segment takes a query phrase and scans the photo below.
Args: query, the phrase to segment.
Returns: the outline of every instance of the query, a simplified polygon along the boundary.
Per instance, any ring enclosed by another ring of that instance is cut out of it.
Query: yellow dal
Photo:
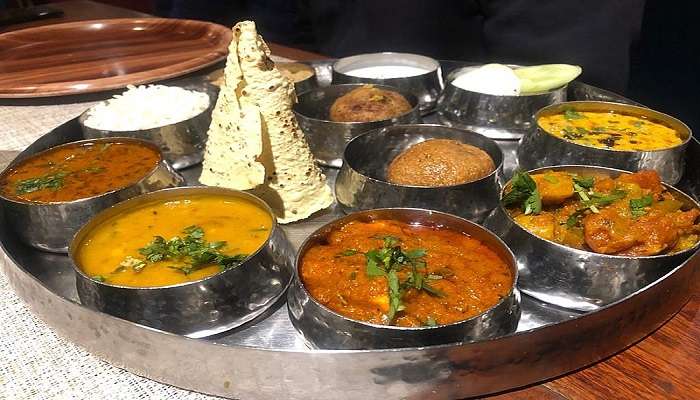
[[[564,113],[540,117],[537,122],[544,130],[553,135],[578,144],[599,148],[626,151],[644,151],[666,149],[680,145],[683,141],[678,132],[662,124],[640,117],[609,112],[589,112],[579,111],[576,113],[582,117],[577,119],[567,119]]]
[[[248,200],[212,195],[203,195],[171,200],[164,202],[154,202],[112,217],[91,231],[81,243],[76,256],[78,264],[87,275],[92,277],[98,275],[105,277],[106,283],[125,286],[140,287],[155,287],[172,285],[201,279],[220,272],[219,266],[213,265],[195,271],[186,275],[167,266],[183,265],[173,261],[161,261],[154,263],[149,263],[139,273],[130,268],[121,272],[113,273],[127,256],[143,259],[137,250],[149,244],[154,236],[161,236],[166,240],[175,236],[184,237],[183,229],[194,224],[203,229],[206,242],[226,241],[227,245],[220,251],[227,255],[245,254],[250,255],[260,248],[269,236],[272,221],[267,212]]]

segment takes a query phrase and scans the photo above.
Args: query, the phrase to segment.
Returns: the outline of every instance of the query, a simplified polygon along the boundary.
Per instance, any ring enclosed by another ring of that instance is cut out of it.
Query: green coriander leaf
[[[15,184],[15,190],[16,194],[20,195],[34,192],[45,189],[58,190],[64,185],[64,178],[70,174],[62,171],[59,172],[47,174],[40,177],[26,179],[19,181]]]
[[[95,275],[91,277],[94,280],[100,282],[105,282],[107,280],[105,276],[101,275]]]
[[[567,120],[573,120],[586,118],[584,116],[572,108],[567,108],[564,113],[564,118]]]
[[[634,217],[639,217],[646,214],[645,208],[651,206],[653,203],[653,195],[646,195],[642,197],[635,199],[629,199],[629,205],[631,212]]]
[[[437,297],[445,297],[445,293],[438,289],[433,287],[426,282],[424,282],[422,288],[425,291],[431,295]]]
[[[392,270],[388,272],[387,277],[389,292],[389,302],[390,308],[388,313],[387,318],[390,322],[394,320],[396,313],[404,309],[401,299],[402,295],[400,288],[398,276],[396,271]]]
[[[433,327],[434,327],[438,325],[436,320],[431,316],[428,316],[425,322],[424,321],[424,326]]]
[[[357,250],[353,249],[347,249],[335,255],[336,258],[343,257],[351,256],[361,253]]]
[[[525,214],[538,213],[541,211],[541,199],[536,184],[527,172],[518,171],[511,180],[510,187],[510,191],[503,196],[502,201],[505,206],[520,204]]]
[[[426,250],[421,248],[417,248],[417,249],[410,250],[406,252],[405,251],[405,256],[410,259],[415,259],[423,257],[427,254]]]
[[[384,276],[385,272],[380,269],[376,261],[372,258],[368,258],[367,261],[366,268],[366,272],[367,276],[372,277]]]
[[[582,176],[574,176],[573,178],[573,182],[579,185],[579,186],[583,188],[590,189],[594,186],[595,182],[594,177],[590,176],[586,177]]]

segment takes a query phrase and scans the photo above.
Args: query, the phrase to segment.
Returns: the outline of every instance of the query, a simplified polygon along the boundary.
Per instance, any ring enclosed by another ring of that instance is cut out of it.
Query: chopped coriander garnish
[[[64,178],[70,174],[68,172],[60,171],[59,172],[51,173],[39,177],[26,179],[19,181],[15,184],[15,190],[16,194],[20,195],[35,192],[44,189],[51,189],[55,191],[60,189],[64,184]]]
[[[535,182],[529,175],[527,172],[521,171],[515,173],[514,177],[512,178],[510,191],[503,196],[502,201],[505,206],[508,206],[514,204],[521,204],[522,209],[525,214],[538,214],[542,208],[541,198]]]
[[[358,250],[352,249],[347,249],[335,255],[336,258],[352,256],[357,254],[360,253]]]
[[[106,278],[102,275],[95,275],[91,277],[94,280],[100,282],[105,282],[106,280]]]
[[[138,250],[144,259],[127,256],[118,267],[131,268],[138,273],[150,263],[154,263],[162,261],[174,261],[182,264],[168,267],[186,275],[209,265],[218,265],[222,271],[237,266],[248,256],[243,254],[228,256],[219,251],[227,245],[226,241],[207,242],[204,238],[204,232],[201,227],[192,225],[183,230],[184,237],[176,236],[166,241],[162,236],[155,236],[150,243]]]
[[[433,327],[438,325],[437,321],[431,316],[428,316],[425,322],[424,321],[424,326]]]
[[[421,290],[433,296],[441,297],[445,294],[430,284],[432,280],[442,279],[442,276],[426,275],[424,271],[427,265],[423,258],[428,254],[425,249],[418,248],[404,251],[401,247],[399,238],[389,235],[383,236],[373,236],[372,238],[382,240],[382,247],[362,253],[354,249],[349,249],[340,253],[335,257],[359,254],[364,254],[366,261],[365,273],[369,278],[386,277],[389,297],[389,310],[386,315],[387,320],[390,324],[395,318],[396,314],[406,309],[401,299],[409,289]],[[349,276],[352,281],[356,278],[354,270]]]
[[[575,110],[571,108],[567,108],[564,112],[564,118],[567,120],[573,120],[586,118],[584,116]]]
[[[631,212],[634,217],[639,217],[646,214],[646,209],[644,208],[651,206],[653,202],[653,195],[646,195],[642,197],[635,199],[629,199],[629,205]]]

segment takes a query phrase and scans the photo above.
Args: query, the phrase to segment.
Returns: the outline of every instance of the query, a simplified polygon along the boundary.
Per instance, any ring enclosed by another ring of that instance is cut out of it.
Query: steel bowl
[[[486,229],[470,221],[445,213],[421,209],[403,208],[389,208],[364,211],[351,214],[329,223],[316,230],[302,245],[296,259],[295,276],[288,295],[288,310],[293,325],[311,347],[326,349],[370,349],[424,346],[475,340],[504,335],[516,329],[520,315],[520,295],[516,287],[518,273],[514,256],[508,247],[496,236]],[[446,228],[465,233],[482,242],[501,257],[509,266],[514,279],[510,292],[495,305],[478,315],[466,320],[434,327],[422,327],[412,328],[373,324],[348,318],[331,310],[314,299],[305,287],[300,275],[301,260],[309,248],[327,240],[327,236],[352,221],[368,222],[377,219],[391,219],[407,223]]]
[[[28,155],[24,158],[14,160],[0,175],[0,182],[12,168],[28,158],[53,149],[85,143],[133,142],[151,148],[159,154],[161,159],[156,165],[153,170],[138,181],[126,187],[95,196],[68,202],[39,203],[8,198],[0,195],[0,203],[4,206],[9,224],[23,242],[41,250],[55,252],[65,253],[73,236],[79,228],[99,212],[119,202],[147,192],[183,185],[184,180],[164,159],[158,147],[151,143],[140,139],[115,137],[111,138],[81,140],[52,147],[44,151]]]
[[[620,300],[654,282],[690,257],[700,247],[700,243],[689,249],[672,255],[641,256],[635,257],[601,254],[574,248],[541,238],[525,229],[513,220],[501,204],[483,224],[503,239],[515,254],[520,274],[518,284],[519,289],[525,293],[545,302],[570,309],[585,311],[591,311]],[[531,173],[546,170],[580,173],[603,173],[613,177],[631,172],[596,166],[566,165],[534,169]],[[700,207],[692,198],[671,186],[664,184],[666,188],[685,203],[687,207]]]
[[[276,64],[279,69],[286,65],[298,65],[308,67],[310,72],[313,72],[313,75],[305,79],[298,81],[293,81],[295,89],[297,96],[302,94],[317,87],[318,85],[316,73],[315,68],[304,63],[296,62],[280,62]]]
[[[167,160],[175,169],[179,170],[200,163],[203,159],[203,155],[206,142],[208,129],[211,122],[211,115],[215,102],[217,89],[212,84],[197,84],[192,87],[182,86],[187,89],[199,91],[205,93],[209,96],[209,108],[191,118],[176,123],[148,129],[129,131],[101,130],[85,125],[85,121],[95,106],[91,107],[80,115],[78,120],[85,138],[130,137],[147,140],[158,145]]]
[[[375,85],[379,89],[395,91],[405,97],[413,108],[408,112],[390,119],[367,122],[335,122],[330,120],[329,114],[332,104],[340,97],[355,89],[360,88],[364,84],[347,84],[343,85],[333,85],[321,88],[317,88],[305,93],[299,97],[298,102],[294,107],[294,111],[301,128],[305,134],[313,154],[319,164],[331,167],[339,168],[342,163],[342,154],[347,142],[362,132],[386,126],[403,123],[415,123],[420,122],[420,114],[418,110],[418,100],[411,94],[389,86]]]
[[[293,275],[294,249],[277,223],[273,213],[264,201],[250,194],[238,190],[210,187],[183,187],[157,191],[133,198],[118,204],[98,214],[76,234],[71,243],[69,252],[75,269],[77,290],[81,303],[99,311],[154,328],[194,338],[206,337],[232,329],[254,319],[275,305],[287,290]],[[153,201],[164,201],[202,194],[212,194],[245,199],[266,210],[273,222],[269,237],[265,243],[238,266],[197,281],[162,287],[143,288],[114,285],[93,280],[82,271],[76,257],[76,253],[85,237],[96,227],[111,217]]]
[[[418,98],[421,114],[430,113],[435,106],[438,97],[444,86],[440,64],[437,60],[424,56],[406,53],[385,52],[356,55],[339,59],[333,65],[333,83],[365,83],[391,86],[413,94]],[[377,66],[404,66],[421,68],[429,72],[418,75],[396,78],[373,78],[353,76],[352,72],[360,68],[372,67]]]
[[[692,135],[690,128],[682,122],[668,115],[643,107],[618,103],[594,101],[572,101],[546,107],[536,113],[535,121],[544,116],[561,113],[567,109],[573,109],[579,111],[616,112],[630,115],[641,116],[660,122],[676,130],[682,137],[684,143],[672,148],[650,151],[627,151],[613,150],[580,145],[555,136],[547,132],[538,125],[522,138],[518,151],[518,161],[522,169],[529,169],[553,165],[574,164],[596,165],[630,171],[637,171],[643,169],[652,169],[657,171],[664,182],[674,185],[680,181],[684,170],[684,154]]]
[[[474,132],[437,125],[397,125],[374,130],[363,134],[350,141],[344,151],[343,165],[336,180],[335,187],[336,199],[345,213],[368,209],[392,207],[411,207],[431,209],[453,214],[475,221],[480,222],[498,205],[503,166],[503,153],[497,144],[492,140]],[[477,147],[485,151],[492,159],[496,168],[488,175],[475,181],[449,186],[432,187],[401,185],[388,182],[386,178],[386,172],[393,159],[411,146],[429,139],[454,139]]]
[[[462,74],[479,67],[474,66],[460,68],[450,73],[447,78],[445,89],[439,97],[436,108],[439,121],[448,126],[459,127],[475,131],[485,136],[496,139],[518,139],[530,130],[533,123],[532,119],[534,114],[543,107],[566,100],[567,89],[566,85],[550,91],[524,95],[503,96],[487,94],[466,90],[453,85],[452,81]]]

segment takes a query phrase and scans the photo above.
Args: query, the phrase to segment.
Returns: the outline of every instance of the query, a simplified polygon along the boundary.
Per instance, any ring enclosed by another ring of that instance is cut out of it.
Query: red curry
[[[311,246],[302,258],[300,274],[305,287],[316,300],[332,310],[349,318],[371,323],[413,327],[450,324],[478,315],[496,304],[510,292],[514,278],[508,265],[493,251],[479,241],[463,233],[447,229],[413,225],[391,220],[377,220],[370,223],[354,221],[331,233],[325,243]],[[401,268],[387,269],[381,259],[389,253]],[[392,278],[396,285],[392,288]]]

